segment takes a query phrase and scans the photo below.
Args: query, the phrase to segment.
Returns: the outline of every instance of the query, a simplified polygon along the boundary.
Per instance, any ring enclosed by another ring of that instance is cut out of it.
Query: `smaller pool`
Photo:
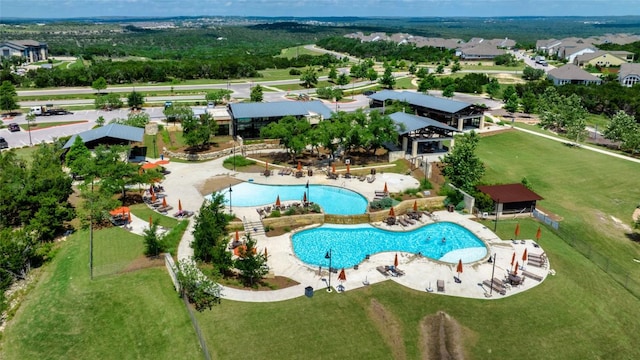
[[[232,192],[231,195],[232,206],[258,206],[273,205],[279,195],[280,201],[302,201],[305,193],[308,193],[309,201],[319,204],[326,214],[343,215],[353,215],[366,213],[368,202],[362,195],[350,190],[333,186],[321,185],[309,185],[308,189],[303,185],[271,185],[257,184],[249,182],[244,182],[231,187]],[[225,203],[229,205],[229,194],[228,189],[223,191],[225,199]]]
[[[347,268],[358,264],[365,260],[366,255],[371,255],[382,252],[399,252],[420,253],[424,256],[445,262],[456,263],[461,260],[465,263],[473,262],[482,259],[487,253],[487,249],[484,243],[467,229],[454,223],[441,222],[422,227],[409,232],[395,232],[379,229],[369,225],[348,226],[342,225],[327,225],[299,232],[292,236],[292,244],[294,252],[299,259],[310,265],[329,267],[329,261],[324,257],[328,250],[332,249],[332,268]],[[393,258],[390,254],[389,262],[391,265]]]

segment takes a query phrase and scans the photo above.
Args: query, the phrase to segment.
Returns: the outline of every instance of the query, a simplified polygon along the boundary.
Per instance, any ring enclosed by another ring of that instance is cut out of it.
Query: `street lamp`
[[[328,283],[327,292],[331,292],[331,277],[332,265],[331,267],[332,259],[332,250],[330,249],[325,255],[325,259],[328,259],[329,261],[329,268]]]
[[[306,186],[307,196],[307,202],[310,203],[311,201],[310,202],[309,186],[309,182],[308,180],[306,184],[305,188]]]
[[[497,229],[498,217],[499,201],[499,199],[497,199],[496,202],[496,210],[495,208],[496,215],[494,227],[494,233],[495,233]]]
[[[230,215],[232,215],[232,189],[230,184],[229,189],[229,205],[230,203],[229,207]]]
[[[489,296],[490,298],[492,295],[492,294],[494,279],[493,281],[494,277],[495,270],[496,258],[497,254],[495,253],[494,253],[492,262],[493,262],[492,274],[491,279],[491,286]],[[491,256],[490,259],[491,261]]]
[[[233,148],[232,152],[233,158],[233,170],[235,173],[236,169],[236,162],[235,149],[236,141],[234,137],[233,144]]]

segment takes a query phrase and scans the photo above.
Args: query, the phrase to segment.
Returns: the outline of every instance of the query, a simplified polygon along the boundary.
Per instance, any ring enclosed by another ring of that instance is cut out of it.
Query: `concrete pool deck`
[[[414,254],[398,252],[399,268],[406,274],[398,277],[386,276],[377,271],[376,267],[393,265],[395,251],[370,255],[369,259],[359,264],[358,269],[351,268],[345,269],[347,281],[341,282],[337,280],[338,273],[331,273],[331,286],[336,290],[339,284],[347,291],[388,280],[425,293],[429,287],[436,294],[484,299],[490,291],[487,286],[481,286],[482,282],[491,279],[493,264],[488,262],[488,256],[477,262],[464,264],[459,284],[455,282],[456,264],[444,263]],[[216,176],[227,175],[239,180],[272,185],[304,185],[308,180],[310,184],[330,185],[342,187],[358,192],[369,200],[373,199],[376,191],[381,191],[386,181],[389,192],[396,192],[419,186],[418,181],[409,176],[378,171],[375,182],[360,181],[356,178],[331,180],[323,173],[314,172],[314,176],[300,178],[277,175],[278,169],[272,168],[276,174],[268,177],[255,173],[232,172],[222,166],[223,158],[209,162],[192,164],[172,162],[165,166],[171,172],[163,182],[168,203],[177,209],[178,200],[182,201],[183,209],[197,212],[204,199],[197,188],[208,179]],[[256,236],[258,251],[268,250],[268,264],[271,274],[290,278],[300,284],[291,287],[270,291],[255,291],[223,287],[223,297],[230,300],[250,302],[264,302],[283,301],[305,295],[305,288],[310,286],[316,291],[328,287],[328,273],[325,267],[319,275],[318,269],[302,263],[295,255],[291,243],[291,232],[280,236],[270,237],[263,235]],[[400,231],[411,229],[437,221],[449,221],[465,227],[485,242],[488,247],[488,254],[496,255],[494,278],[505,279],[513,256],[521,265],[524,248],[531,254],[541,254],[544,250],[534,246],[533,240],[527,240],[523,243],[501,240],[487,227],[472,220],[474,216],[440,211],[430,218],[423,216],[421,222],[406,228],[378,223],[371,224],[381,228]],[[193,257],[192,240],[193,221],[192,220],[178,247],[178,260]],[[523,284],[512,287],[503,296],[493,291],[492,300],[524,292],[542,282],[527,277]],[[259,216],[254,207],[234,207],[233,212],[239,218],[248,221],[260,221]],[[528,266],[526,270],[545,279],[549,271],[549,263],[543,268]],[[438,280],[444,280],[445,292],[438,292],[436,284]]]

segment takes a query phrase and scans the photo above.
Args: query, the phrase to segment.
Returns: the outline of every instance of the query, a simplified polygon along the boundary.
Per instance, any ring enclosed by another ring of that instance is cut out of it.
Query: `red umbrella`
[[[520,234],[520,227],[518,222],[515,229],[515,237],[517,238]]]
[[[520,263],[516,262],[516,265],[513,272],[513,275],[517,275],[518,271],[519,264]]]
[[[332,164],[332,172],[335,173],[336,171],[335,164]]]
[[[306,203],[307,202],[307,198],[306,193],[307,192],[303,193],[303,202]]]
[[[235,235],[235,241],[239,241],[239,234],[238,230],[236,230]]]
[[[458,277],[463,271],[463,265],[461,259],[460,259],[458,263],[456,271],[458,273]]]
[[[344,268],[343,268],[340,273],[339,272],[338,279],[340,281],[344,281],[342,282],[346,281],[346,276]]]
[[[268,162],[265,162],[265,170],[268,170],[269,168]]]
[[[397,267],[399,263],[398,260],[398,256],[396,252],[394,260],[394,266]]]
[[[387,184],[385,181],[383,192],[388,193],[388,189]]]
[[[512,256],[511,263],[510,262],[511,266],[513,266],[515,261],[515,257],[516,253],[514,252]]]
[[[347,173],[351,172],[350,171],[350,164],[347,164]]]
[[[152,184],[149,189],[150,194],[152,194],[152,196],[155,192]]]
[[[539,226],[536,234],[536,238],[538,241],[541,237],[541,229]]]
[[[275,206],[279,207],[280,205],[281,207],[281,202],[278,194],[275,204]]]
[[[165,159],[161,159],[163,160],[156,161],[155,164],[160,165],[166,165],[170,163],[170,161]]]
[[[146,164],[142,165],[142,169],[152,169],[157,167],[160,166],[154,163],[144,163]]]
[[[152,193],[151,197],[151,201],[154,202],[156,201],[156,197],[155,193]]]
[[[128,222],[129,224],[132,223],[132,219],[130,211],[128,214]]]
[[[525,248],[522,258],[523,262],[523,265],[526,260],[527,262],[527,258],[528,252],[527,254],[527,249]]]
[[[167,207],[166,197],[163,197],[162,205],[163,207]]]
[[[301,171],[302,170],[302,166],[300,160],[299,162],[298,160],[297,171]]]
[[[391,207],[389,212],[389,216],[394,217],[396,216],[395,213],[394,209],[395,208]]]
[[[122,209],[122,217],[125,218],[127,217],[127,213],[124,207]]]
[[[153,224],[153,220],[151,214],[149,217],[149,227],[152,227]]]
[[[268,258],[268,254],[266,246],[264,250],[264,256],[266,260]]]
[[[182,207],[181,200],[179,200],[178,207],[179,212],[182,212]]]
[[[413,206],[413,211],[416,212],[417,212],[418,209],[417,200],[415,200]]]
[[[110,215],[114,216],[118,216],[119,214],[123,214],[123,215],[128,212],[129,212],[129,208],[127,207],[120,207],[115,209],[111,211],[110,210]]]

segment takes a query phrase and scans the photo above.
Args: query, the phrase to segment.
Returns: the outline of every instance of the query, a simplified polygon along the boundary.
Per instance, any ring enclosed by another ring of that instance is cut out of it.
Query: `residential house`
[[[610,51],[604,51],[598,50],[598,51],[577,56],[575,58],[573,63],[580,67],[584,67],[590,65],[596,67],[608,67],[612,66],[617,67],[624,63],[628,63],[627,58],[631,53],[631,58],[633,58],[633,53],[628,52],[624,51],[618,51],[614,52]]]
[[[620,65],[620,69],[618,73],[618,79],[621,85],[628,87],[631,87],[637,84],[640,84],[640,63],[625,63]]]
[[[48,47],[46,43],[30,40],[12,40],[0,43],[0,58],[9,58],[13,56],[22,57],[26,59],[26,62],[31,63],[46,60],[48,59]]]
[[[497,56],[503,55],[507,52],[503,49],[499,49],[494,45],[488,42],[481,42],[476,45],[468,46],[464,46],[456,49],[456,55],[465,60],[478,60],[493,59]]]
[[[553,81],[554,85],[577,84],[587,85],[590,84],[595,84],[600,85],[602,81],[599,77],[595,76],[573,64],[567,64],[563,66],[552,70],[547,73],[548,78]]]

